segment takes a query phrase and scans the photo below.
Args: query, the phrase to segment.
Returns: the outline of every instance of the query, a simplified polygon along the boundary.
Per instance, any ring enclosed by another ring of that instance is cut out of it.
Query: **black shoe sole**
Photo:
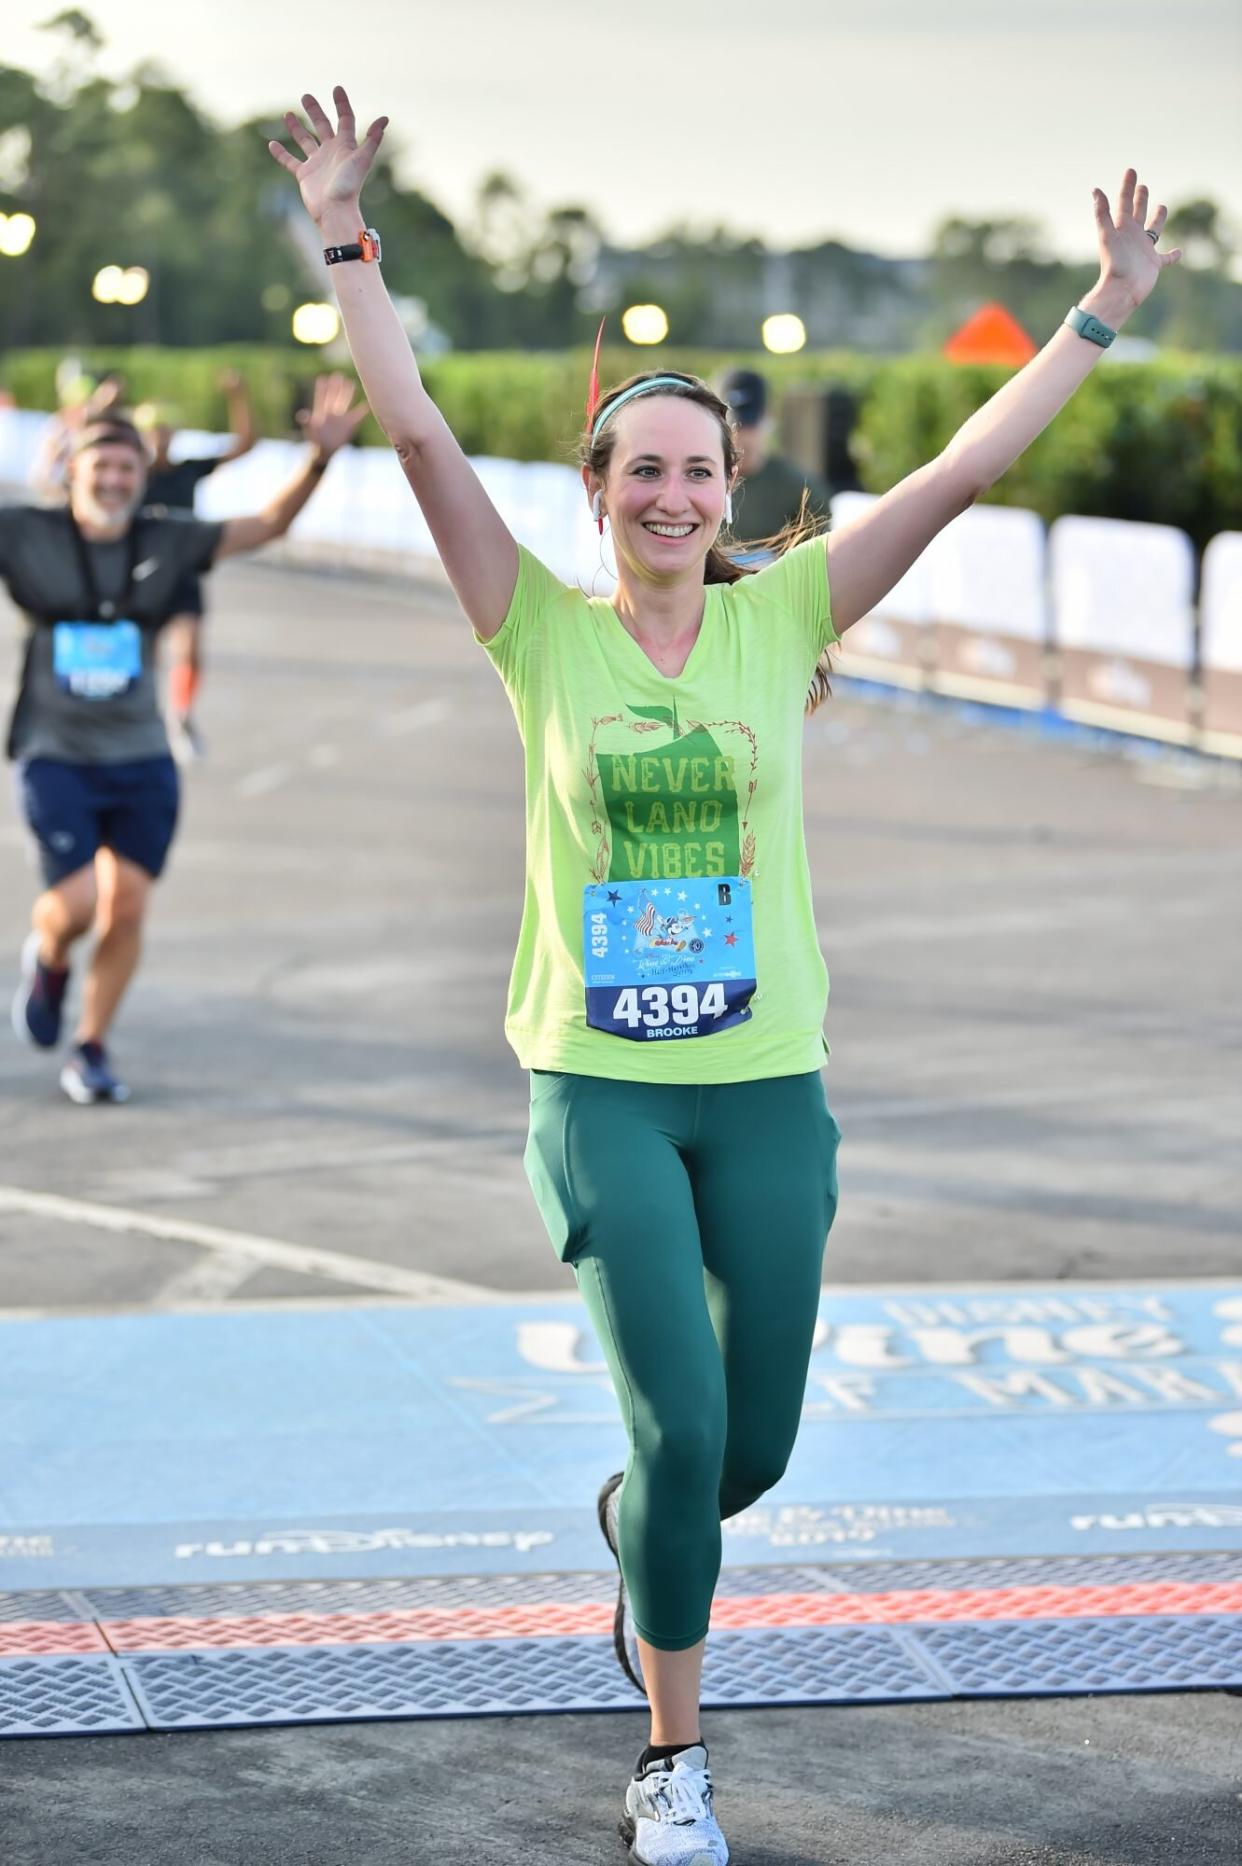
[[[619,1552],[608,1535],[607,1520],[607,1503],[622,1481],[623,1474],[617,1474],[601,1487],[597,1503],[597,1516],[602,1536],[618,1566],[619,1582],[617,1603],[614,1615],[613,1636],[614,1652],[620,1667],[629,1681],[644,1699],[648,1698],[647,1689],[632,1665],[625,1641],[625,1614],[626,1596],[624,1580],[620,1575]]]

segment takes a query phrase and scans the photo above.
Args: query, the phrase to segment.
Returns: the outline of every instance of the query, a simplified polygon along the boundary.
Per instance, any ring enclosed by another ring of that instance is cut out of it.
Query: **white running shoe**
[[[655,1760],[626,1786],[626,1817],[618,1829],[630,1846],[630,1858],[635,1866],[726,1866],[730,1851],[712,1810],[713,1794],[706,1747],[694,1744],[668,1760]]]
[[[648,1696],[640,1674],[640,1663],[636,1641],[633,1637],[627,1590],[620,1572],[618,1512],[623,1473],[618,1472],[609,1477],[601,1487],[597,1504],[598,1521],[602,1534],[618,1568],[619,1581],[617,1602],[614,1617],[614,1649],[619,1665],[629,1680],[644,1698]]]

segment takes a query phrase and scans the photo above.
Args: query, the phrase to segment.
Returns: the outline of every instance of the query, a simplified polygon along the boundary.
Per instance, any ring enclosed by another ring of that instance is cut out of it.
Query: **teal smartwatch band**
[[[1063,323],[1081,336],[1103,348],[1110,347],[1118,333],[1077,305],[1067,313]]]

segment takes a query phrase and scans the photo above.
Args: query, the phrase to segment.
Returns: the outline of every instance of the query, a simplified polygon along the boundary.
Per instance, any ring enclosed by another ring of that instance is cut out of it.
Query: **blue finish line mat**
[[[625,1441],[602,1356],[578,1302],[419,1309],[388,1304],[0,1323],[0,1734],[626,1706],[638,1703],[610,1654],[612,1575],[593,1515],[599,1480],[624,1462]],[[825,1291],[798,1447],[779,1487],[724,1528],[724,1561],[704,1682],[707,1703],[854,1702],[1021,1692],[1242,1686],[1242,1283]]]

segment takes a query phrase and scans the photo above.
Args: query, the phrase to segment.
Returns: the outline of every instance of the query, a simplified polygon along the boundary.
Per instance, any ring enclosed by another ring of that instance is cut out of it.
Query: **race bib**
[[[646,1042],[705,1037],[747,1020],[756,986],[750,882],[733,875],[662,884],[618,881],[586,886],[584,897],[584,966],[587,1025],[613,1035]]]
[[[63,621],[53,627],[53,672],[59,687],[79,698],[89,700],[111,699],[130,690],[142,673],[141,631],[133,621],[124,620],[109,624]]]

